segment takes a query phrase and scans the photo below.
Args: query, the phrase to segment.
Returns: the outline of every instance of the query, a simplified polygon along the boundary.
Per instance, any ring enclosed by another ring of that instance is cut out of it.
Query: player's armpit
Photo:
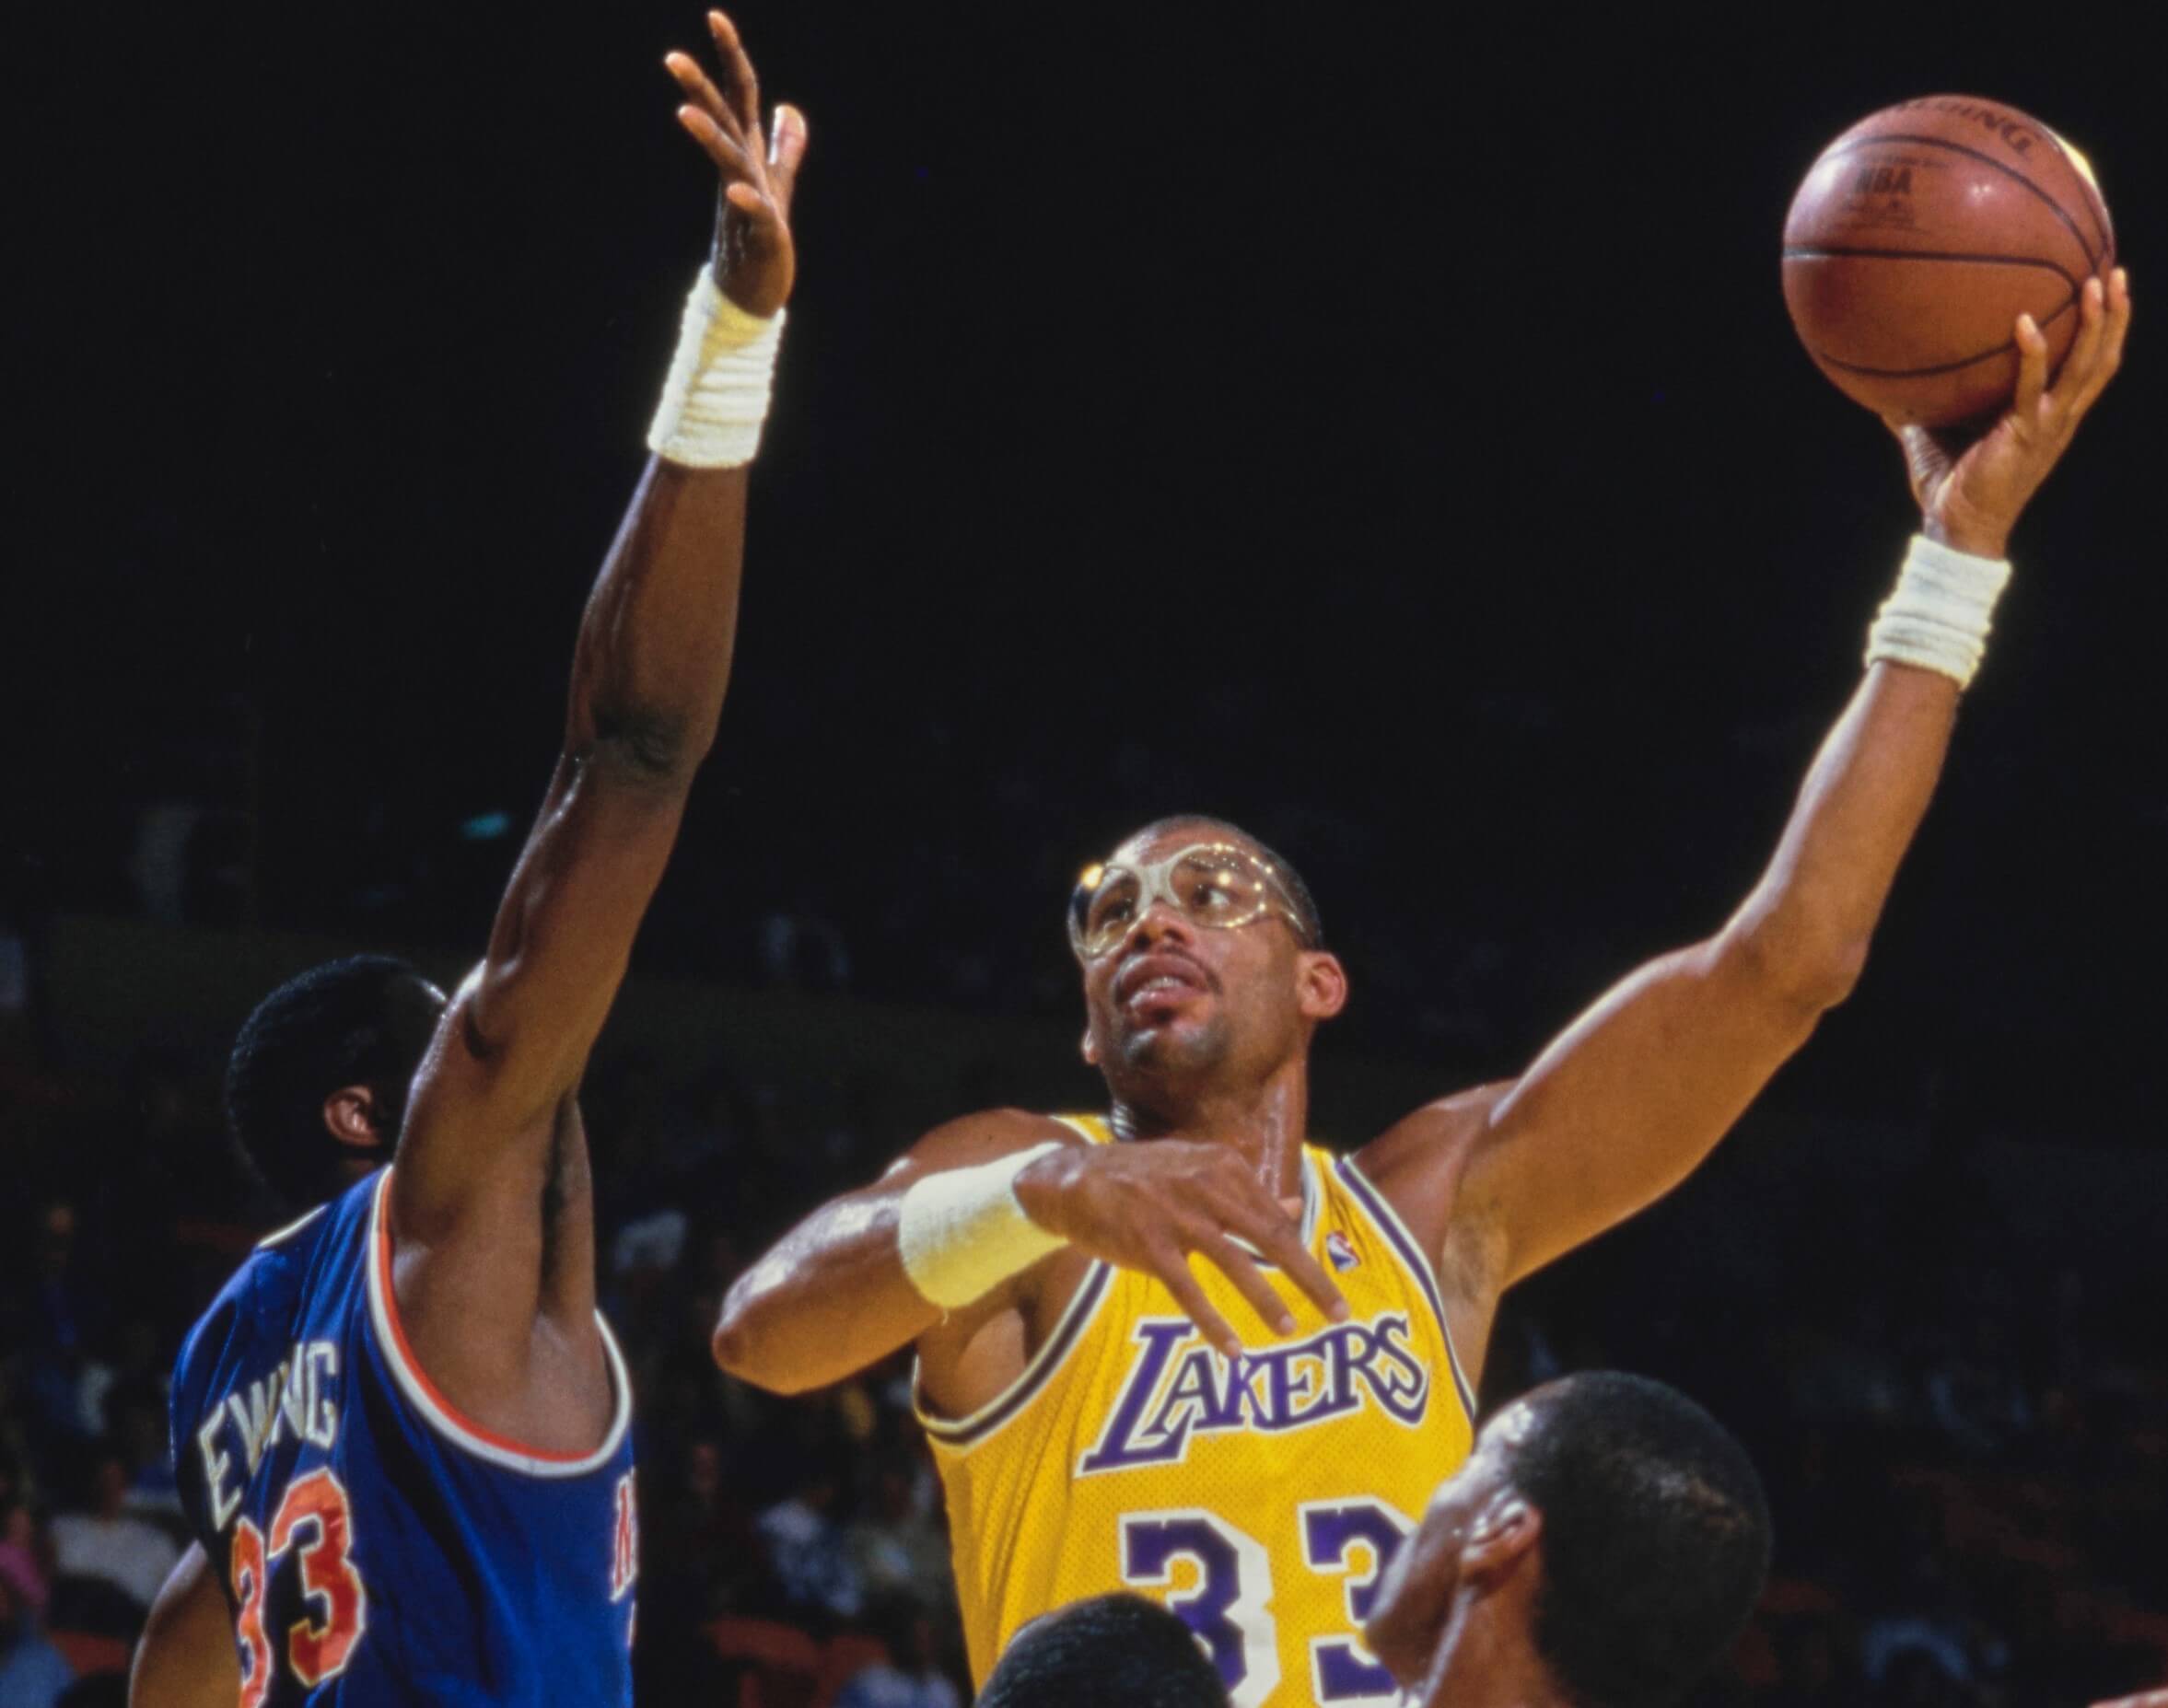
[[[192,1543],[168,1577],[154,1602],[134,1658],[129,1683],[130,1708],[231,1708],[239,1697],[241,1680],[229,1609],[222,1588],[200,1543]]]
[[[1355,1161],[1436,1264],[1450,1328],[1463,1370],[1471,1383],[1480,1383],[1491,1320],[1504,1287],[1508,1256],[1502,1229],[1494,1222],[1464,1214],[1455,1221],[1469,1162],[1488,1131],[1492,1110],[1513,1088],[1515,1081],[1498,1081],[1476,1086],[1414,1110],[1358,1153]]]

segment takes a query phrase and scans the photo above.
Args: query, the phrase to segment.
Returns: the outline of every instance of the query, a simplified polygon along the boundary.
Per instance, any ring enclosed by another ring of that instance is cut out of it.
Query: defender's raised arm
[[[575,654],[562,751],[544,804],[511,877],[481,964],[449,1000],[411,966],[384,957],[347,957],[289,979],[249,1016],[227,1068],[227,1105],[238,1140],[304,1214],[251,1252],[191,1332],[175,1366],[169,1420],[178,1490],[197,1545],[161,1594],[130,1684],[138,1703],[319,1700],[630,1702],[636,1515],[629,1378],[595,1300],[593,1195],[576,1088],[673,840],[694,771],[714,737],[734,642],[746,493],[794,269],[787,208],[806,131],[787,109],[763,142],[751,70],[728,19],[710,14],[721,90],[682,53],[668,64],[686,99],[678,116],[722,177],[713,255],[702,267],[648,445],[654,454],[588,602]]]
[[[539,1312],[561,1317],[583,1344],[591,1341],[591,1265],[575,1262],[544,1289],[542,1198],[582,1197],[585,1148],[570,1098],[622,979],[635,935],[670,854],[694,773],[713,740],[729,670],[736,627],[749,465],[756,447],[795,259],[787,213],[807,130],[793,109],[778,110],[772,142],[763,137],[752,70],[728,19],[710,13],[720,87],[682,52],[665,62],[685,97],[679,121],[714,162],[721,181],[713,250],[687,304],[680,346],[648,437],[652,457],[589,598],[576,645],[561,759],[497,914],[485,958],[455,995],[416,1079],[390,1198],[400,1303],[425,1368],[465,1407],[501,1410],[522,1384],[525,1349]],[[524,1426],[549,1434],[549,1418],[527,1416]]]

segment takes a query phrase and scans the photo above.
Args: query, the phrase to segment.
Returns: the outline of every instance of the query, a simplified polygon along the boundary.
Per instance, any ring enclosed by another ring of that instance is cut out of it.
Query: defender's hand
[[[1254,1262],[1234,1241],[1240,1238],[1284,1272],[1335,1321],[1346,1321],[1349,1309],[1338,1288],[1304,1248],[1296,1224],[1233,1150],[1222,1144],[1160,1138],[1142,1144],[1064,1147],[1033,1162],[1016,1178],[1015,1191],[1030,1219],[1093,1257],[1160,1278],[1210,1342],[1231,1359],[1241,1354],[1241,1340],[1207,1299],[1187,1265],[1189,1253],[1200,1253],[1229,1275],[1269,1328],[1284,1335],[1295,1328],[1294,1319]]]
[[[1943,432],[1890,422],[1906,452],[1912,488],[1923,512],[1923,532],[1953,549],[1993,559],[2006,557],[2009,534],[2021,512],[2066,449],[2077,426],[2118,367],[2130,317],[2130,294],[2126,270],[2116,268],[2104,289],[2098,279],[2088,279],[2080,296],[2081,328],[2052,392],[2046,388],[2047,342],[2029,315],[2020,317],[2015,329],[2021,368],[2013,405],[1985,435],[1968,445]]]
[[[664,63],[687,99],[676,116],[712,160],[721,178],[712,261],[717,285],[741,310],[763,318],[774,314],[788,300],[795,275],[795,248],[788,222],[790,201],[809,135],[803,114],[787,104],[775,109],[772,139],[763,140],[757,78],[732,22],[718,10],[706,15],[724,85],[720,90],[691,55],[673,51]]]

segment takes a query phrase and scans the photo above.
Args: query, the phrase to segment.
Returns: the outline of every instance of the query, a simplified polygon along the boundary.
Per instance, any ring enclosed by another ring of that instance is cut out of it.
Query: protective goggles
[[[1091,865],[1081,875],[1069,904],[1067,924],[1071,947],[1080,959],[1093,959],[1116,947],[1155,902],[1163,901],[1191,924],[1215,929],[1236,929],[1276,912],[1307,947],[1311,935],[1275,866],[1248,849],[1226,842],[1201,842],[1185,847],[1155,863],[1133,865]]]

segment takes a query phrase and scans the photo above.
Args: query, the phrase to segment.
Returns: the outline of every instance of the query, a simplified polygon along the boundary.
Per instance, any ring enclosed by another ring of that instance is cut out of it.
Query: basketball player
[[[977,1708],[1226,1708],[1228,1696],[1214,1667],[1199,1649],[1187,1625],[1157,1603],[1125,1592],[1078,1602],[1032,1621],[1008,1646],[975,1703]]]
[[[815,1388],[915,1344],[919,1406],[943,1473],[971,1659],[979,1679],[1025,1622],[1071,1599],[1126,1587],[1161,1594],[1217,1659],[1235,1706],[1389,1702],[1394,1684],[1357,1636],[1375,1580],[1442,1476],[1470,1451],[1472,1397],[1503,1289],[1658,1198],[1690,1173],[1859,975],[1869,939],[1937,780],[1964,689],[1980,660],[2011,529],[2117,366],[2131,308],[2126,278],[2084,287],[2080,334],[2053,389],[2038,327],[2018,322],[2019,379],[2011,411],[1969,447],[1912,428],[1901,433],[1924,525],[1871,633],[1865,677],[1816,757],[1766,873],[1715,934],[1631,972],[1551,1043],[1522,1075],[1428,1104],[1342,1160],[1308,1143],[1308,1046],[1349,991],[1306,887],[1286,861],[1232,825],[1187,816],[1147,826],[1083,873],[1067,920],[1085,993],[1084,1056],[1106,1079],[1110,1113],[1055,1118],[1007,1110],[967,1116],[927,1133],[877,1183],[833,1200],[789,1233],[731,1289],[712,1342],[724,1368],[778,1392]]]
[[[1416,1535],[1391,1563],[1365,1630],[1370,1646],[1420,1708],[1654,1708],[1681,1700],[1734,1642],[1759,1598],[1769,1561],[1770,1528],[1765,1493],[1744,1449],[1702,1408],[1660,1382],[1601,1371],[1569,1377],[1535,1388],[1486,1423],[1469,1459],[1438,1489]]]
[[[747,485],[795,266],[787,204],[807,137],[802,118],[784,107],[766,143],[752,70],[728,19],[708,15],[723,76],[719,88],[686,54],[668,62],[686,98],[679,118],[722,180],[714,250],[688,300],[682,339],[648,441],[654,455],[589,599],[576,647],[563,754],[479,965],[441,1009],[405,1102],[341,1092],[319,1107],[333,1138],[381,1168],[258,1248],[188,1337],[172,1386],[173,1445],[184,1509],[232,1612],[239,1702],[628,1703],[636,1551],[626,1369],[595,1307],[591,1191],[577,1089],[718,719],[734,640]]]
[[[418,970],[391,957],[358,956],[313,968],[282,985],[258,1005],[242,1027],[227,1064],[226,1102],[229,1130],[251,1168],[290,1204],[322,1203],[342,1195],[381,1166],[400,1128],[408,1090],[441,1018],[447,999]],[[193,1542],[176,1564],[152,1607],[134,1658],[130,1696],[136,1708],[230,1708],[241,1688],[232,1613],[201,1542]]]

